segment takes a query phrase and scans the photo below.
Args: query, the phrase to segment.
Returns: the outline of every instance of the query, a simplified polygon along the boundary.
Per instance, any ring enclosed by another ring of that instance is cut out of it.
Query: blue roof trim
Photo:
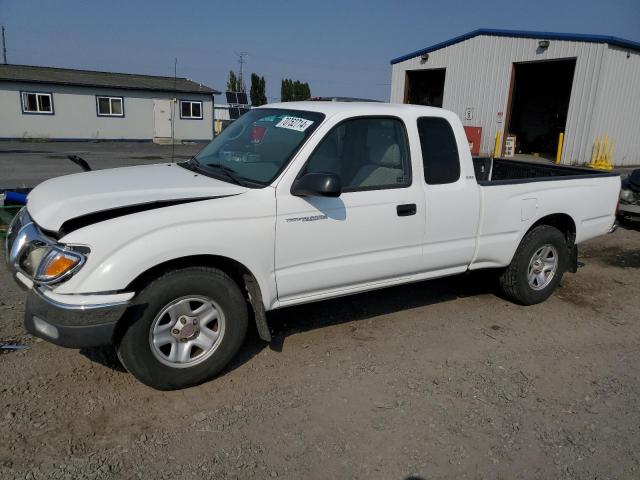
[[[550,32],[542,32],[513,30],[491,29],[481,28],[420,50],[392,59],[389,63],[394,64],[467,40],[480,35],[506,37],[529,38],[542,39],[576,41],[596,43],[607,43],[616,46],[640,51],[640,42],[628,40],[613,36],[603,35],[581,34]]]

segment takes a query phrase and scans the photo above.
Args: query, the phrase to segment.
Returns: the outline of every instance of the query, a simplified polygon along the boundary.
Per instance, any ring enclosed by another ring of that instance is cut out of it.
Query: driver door
[[[369,288],[375,284],[383,285],[395,278],[419,272],[425,226],[424,191],[419,181],[412,180],[410,149],[404,123],[399,118],[385,117],[359,117],[342,122],[329,131],[310,156],[299,176],[309,173],[334,173],[342,179],[343,193],[337,198],[318,196],[292,196],[289,182],[281,182],[276,191],[277,205],[275,264],[278,296],[282,306],[313,297],[324,298]]]

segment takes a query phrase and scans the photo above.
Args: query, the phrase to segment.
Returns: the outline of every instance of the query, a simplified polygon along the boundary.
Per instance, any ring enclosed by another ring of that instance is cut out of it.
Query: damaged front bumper
[[[98,346],[112,343],[117,324],[130,304],[134,292],[63,295],[57,293],[49,286],[34,282],[33,276],[21,268],[20,261],[24,249],[32,242],[47,244],[53,242],[35,224],[24,208],[18,214],[10,226],[6,240],[7,262],[10,272],[18,284],[28,292],[25,307],[25,328],[29,333],[61,346],[77,348]]]
[[[33,287],[28,294],[25,309],[25,328],[29,333],[61,346],[75,348],[91,347],[112,344],[117,324],[124,314],[130,303],[128,297],[134,294],[126,294],[112,295],[113,300],[108,303],[81,303],[75,304],[63,303],[37,287]],[[83,297],[78,294],[71,297]],[[94,295],[86,297],[98,297]]]

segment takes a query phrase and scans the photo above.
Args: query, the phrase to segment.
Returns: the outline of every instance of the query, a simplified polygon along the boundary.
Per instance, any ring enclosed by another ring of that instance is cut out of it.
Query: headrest
[[[372,159],[373,163],[382,166],[395,168],[399,168],[401,165],[401,160],[400,149],[397,143],[393,143],[387,147],[376,156],[372,151]]]
[[[370,163],[381,166],[399,168],[401,165],[401,157],[399,145],[395,141],[393,137],[394,132],[390,125],[380,124],[369,128],[367,136],[367,146],[369,147]]]

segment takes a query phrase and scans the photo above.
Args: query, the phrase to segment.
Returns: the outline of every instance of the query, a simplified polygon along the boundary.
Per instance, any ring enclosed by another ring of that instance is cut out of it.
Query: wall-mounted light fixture
[[[429,58],[429,54],[427,53],[423,54],[422,54],[420,58],[421,63],[426,63]]]
[[[542,49],[546,49],[548,48],[550,44],[549,40],[539,40],[538,45],[539,48]]]

